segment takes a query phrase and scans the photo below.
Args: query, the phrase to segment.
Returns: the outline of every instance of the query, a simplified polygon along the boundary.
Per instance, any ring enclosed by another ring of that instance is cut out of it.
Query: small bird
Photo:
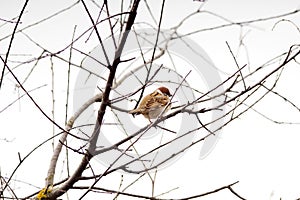
[[[142,100],[137,108],[130,111],[129,110],[129,114],[137,115],[141,114],[151,122],[150,118],[151,119],[154,119],[158,117],[162,112],[167,112],[171,107],[171,105],[169,97],[172,96],[170,93],[168,88],[164,87],[160,87],[150,94],[146,95]],[[167,108],[165,107],[168,106]]]

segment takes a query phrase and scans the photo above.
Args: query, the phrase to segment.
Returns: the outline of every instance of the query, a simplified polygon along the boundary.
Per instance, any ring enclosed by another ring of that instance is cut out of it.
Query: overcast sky
[[[234,188],[240,195],[248,199],[293,199],[300,198],[299,185],[300,175],[299,171],[300,165],[299,157],[300,149],[299,122],[300,124],[299,112],[277,96],[271,94],[254,107],[262,114],[251,110],[224,129],[215,148],[203,159],[199,159],[201,145],[193,147],[175,162],[160,170],[157,182],[157,194],[179,187],[168,194],[168,197],[182,197],[205,192],[238,181],[239,182]],[[31,94],[50,117],[52,109],[51,84],[51,63],[49,59],[42,60],[35,66],[35,62],[18,66],[22,62],[39,57],[43,51],[32,40],[53,53],[66,47],[71,42],[75,24],[77,36],[91,26],[89,19],[80,3],[59,15],[36,25],[28,27],[36,22],[72,5],[73,1],[47,0],[30,0],[18,28],[28,28],[16,34],[9,58],[9,64],[20,80],[24,82],[24,87],[28,90],[43,86]],[[189,39],[199,45],[213,62],[221,78],[225,80],[227,76],[236,70],[236,66],[226,44],[228,41],[241,66],[247,64],[248,73],[275,57],[287,51],[291,45],[300,44],[300,13],[284,17],[250,24],[242,28],[236,25],[211,31],[206,31],[190,35]],[[0,170],[2,176],[8,177],[18,163],[18,151],[23,157],[36,146],[52,135],[52,125],[40,112],[26,96],[0,113]],[[222,1],[208,0],[201,9],[208,12],[196,15],[187,20],[178,31],[183,35],[199,29],[209,28],[232,22],[241,22],[281,15],[300,9],[299,0],[278,1],[270,0],[259,1],[231,0]],[[19,195],[37,190],[34,186],[43,187],[51,152],[51,143],[48,143],[24,162],[14,178],[32,185],[16,182],[16,190]],[[5,56],[9,42],[8,35],[13,31],[14,23],[6,23],[2,20],[10,20],[18,15],[23,5],[23,1],[15,0],[2,0],[0,11],[0,55]],[[174,27],[186,16],[200,7],[202,3],[190,0],[184,2],[179,0],[166,1],[161,28],[166,29]],[[67,64],[54,58],[55,78],[55,121],[63,127],[64,122]],[[292,101],[299,107],[300,96],[298,91],[300,68],[295,62],[286,67],[275,91]],[[25,92],[16,86],[16,81],[6,71],[0,94],[0,111]],[[86,43],[89,33],[76,43],[76,48],[88,53],[98,45],[95,35]],[[117,188],[122,172],[117,172],[108,179],[104,179],[101,183],[104,188]],[[142,3],[138,11],[137,22],[146,22],[156,25]],[[161,1],[151,1],[149,5],[156,20],[159,20]],[[203,199],[234,199],[232,194],[227,191]],[[149,190],[144,187],[150,186],[149,181],[146,180],[132,189],[149,195]],[[78,68],[73,68],[70,88],[74,88]],[[99,10],[93,3],[87,1],[94,18]],[[74,63],[80,64],[85,55],[76,54],[72,59]],[[117,12],[119,8],[119,1],[112,1],[111,5],[112,13]],[[138,175],[127,175],[124,179],[125,184],[135,179]],[[106,35],[110,32],[103,25],[101,34]],[[259,76],[249,80],[249,85],[258,80]],[[64,58],[68,58],[69,50],[61,54]],[[99,171],[106,168],[99,161]],[[135,26],[136,30],[144,26],[140,24]],[[58,171],[57,180],[63,178]],[[288,123],[275,123],[271,120]],[[277,61],[272,67],[279,66]],[[240,38],[244,39],[240,47]],[[70,107],[69,114],[73,111]]]

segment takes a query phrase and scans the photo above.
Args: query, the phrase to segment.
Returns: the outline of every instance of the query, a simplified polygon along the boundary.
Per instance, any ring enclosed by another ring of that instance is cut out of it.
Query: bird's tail
[[[132,110],[131,110],[127,113],[134,115],[134,116],[137,115],[141,114],[140,111],[140,109],[134,109]]]

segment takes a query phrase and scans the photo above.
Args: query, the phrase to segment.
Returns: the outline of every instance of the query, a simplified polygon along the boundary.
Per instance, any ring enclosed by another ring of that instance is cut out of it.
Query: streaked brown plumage
[[[165,112],[169,110],[171,107],[170,100],[169,98],[171,95],[168,88],[164,87],[160,87],[150,94],[146,95],[142,100],[137,108],[130,111],[128,113],[136,115],[141,114],[151,122],[150,119],[154,119],[158,117],[163,111]],[[164,107],[169,106],[166,108]]]

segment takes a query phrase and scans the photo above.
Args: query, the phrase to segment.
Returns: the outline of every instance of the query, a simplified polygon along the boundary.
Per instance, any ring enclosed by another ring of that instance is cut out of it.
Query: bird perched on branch
[[[170,93],[169,89],[165,87],[160,87],[150,94],[146,95],[142,100],[137,108],[130,111],[129,110],[129,114],[137,115],[141,114],[151,122],[150,119],[154,119],[158,117],[161,113],[163,114],[168,111],[171,107],[170,98],[168,97],[172,96]]]

